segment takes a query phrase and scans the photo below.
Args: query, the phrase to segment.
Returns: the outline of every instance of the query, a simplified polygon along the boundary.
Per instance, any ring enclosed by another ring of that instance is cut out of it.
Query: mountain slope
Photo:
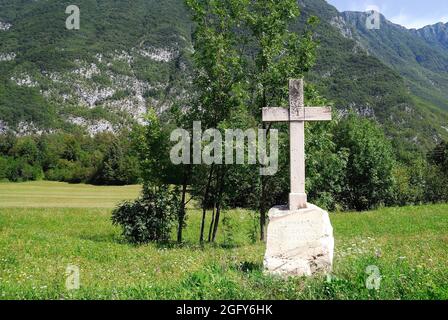
[[[333,7],[329,5],[323,0],[302,0],[298,3],[303,9],[302,24],[309,15],[317,15],[321,21],[317,31],[317,37],[320,43],[319,58],[311,78],[325,95],[334,101],[336,107],[343,111],[351,109],[362,115],[377,119],[384,127],[389,136],[395,140],[398,148],[408,143],[407,147],[413,148],[408,144],[415,144],[426,149],[441,139],[447,137],[448,119],[447,113],[437,109],[433,104],[417,96],[409,89],[408,80],[396,69],[381,59],[383,51],[379,49],[373,53],[361,39],[358,29],[346,21],[346,18]],[[357,21],[365,26],[365,20],[360,17]]]
[[[436,33],[432,32],[433,28],[429,27],[419,30],[409,30],[401,26],[394,24],[381,15],[381,26],[379,30],[367,30],[365,22],[367,18],[366,13],[356,12],[344,12],[341,15],[346,23],[353,28],[354,39],[369,52],[398,72],[403,76],[412,94],[444,110],[448,110],[448,48],[443,45],[443,36],[439,38]]]
[[[139,120],[148,106],[154,106],[161,110],[168,108],[179,97],[186,94],[182,84],[189,82],[192,22],[182,0],[133,0],[77,0],[81,13],[81,30],[71,31],[65,29],[65,9],[71,2],[65,1],[4,0],[0,4],[0,132],[12,129],[19,133],[58,130],[76,130],[79,126],[91,133],[108,130],[115,130]],[[354,24],[323,0],[298,0],[303,15],[291,28],[301,31],[308,16],[317,15],[321,20],[316,36],[320,44],[318,62],[307,80],[315,84],[323,94],[334,102],[336,108],[343,114],[350,110],[378,120],[398,145],[417,146],[424,149],[430,148],[440,139],[448,137],[448,115],[432,107],[437,101],[445,102],[443,93],[423,90],[429,94],[416,96],[404,74],[392,64],[396,52],[375,47],[367,36],[361,36]],[[446,68],[444,58],[435,54],[436,68]],[[433,69],[432,61],[427,62],[428,77],[440,71]]]
[[[448,23],[444,24],[445,23],[437,23],[437,24],[426,26],[420,29],[415,29],[409,30],[413,33],[424,39],[428,43],[448,50]]]
[[[183,74],[189,63],[187,49],[191,47],[189,15],[182,1],[172,0],[163,1],[147,0],[124,1],[120,0],[106,1],[84,0],[76,2],[81,10],[81,27],[79,31],[65,29],[66,7],[72,2],[64,1],[51,1],[14,0],[1,2],[0,21],[6,26],[0,32],[0,128],[8,126],[18,131],[41,130],[49,128],[61,128],[68,130],[75,125],[83,125],[93,132],[116,129],[137,119],[145,112],[148,105],[166,108],[179,93],[180,86],[176,83]]]

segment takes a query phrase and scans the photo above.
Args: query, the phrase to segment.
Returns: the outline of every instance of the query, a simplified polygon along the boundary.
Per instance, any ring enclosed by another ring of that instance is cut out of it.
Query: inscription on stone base
[[[269,215],[270,220],[267,232],[267,246],[264,261],[264,266],[268,273],[286,276],[310,276],[316,273],[323,273],[330,272],[332,267],[334,247],[333,229],[331,225],[328,213],[316,206],[308,203],[307,208],[291,211],[286,207],[275,207],[270,210]]]

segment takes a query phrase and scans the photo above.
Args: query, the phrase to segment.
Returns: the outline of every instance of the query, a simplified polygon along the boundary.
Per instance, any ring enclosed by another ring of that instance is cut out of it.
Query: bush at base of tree
[[[125,202],[113,211],[112,218],[113,224],[121,226],[122,230],[122,234],[128,242],[135,244],[147,243],[153,241],[157,241],[161,242],[169,240],[172,228],[174,226],[180,207],[180,202],[178,198],[178,191],[170,191],[168,187],[164,186],[155,188],[151,187],[145,187],[140,198],[132,202]]]

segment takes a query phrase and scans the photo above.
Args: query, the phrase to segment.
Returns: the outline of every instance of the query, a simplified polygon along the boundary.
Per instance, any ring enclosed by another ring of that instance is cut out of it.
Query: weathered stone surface
[[[267,246],[264,261],[264,267],[268,273],[284,276],[310,276],[316,273],[326,273],[331,271],[333,259],[334,246],[333,229],[327,212],[312,204],[308,204],[308,208],[290,211],[287,207],[275,207],[270,210],[269,215],[270,220],[267,232]]]

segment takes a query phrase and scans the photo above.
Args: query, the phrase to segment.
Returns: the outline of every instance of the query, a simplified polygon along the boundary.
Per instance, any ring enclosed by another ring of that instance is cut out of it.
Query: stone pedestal
[[[333,259],[334,246],[333,229],[331,225],[328,213],[316,206],[308,203],[307,208],[291,211],[286,207],[274,207],[269,212],[269,221],[267,232],[267,246],[264,261],[264,267],[268,273],[284,276],[310,276],[316,273],[326,273],[331,271]]]

